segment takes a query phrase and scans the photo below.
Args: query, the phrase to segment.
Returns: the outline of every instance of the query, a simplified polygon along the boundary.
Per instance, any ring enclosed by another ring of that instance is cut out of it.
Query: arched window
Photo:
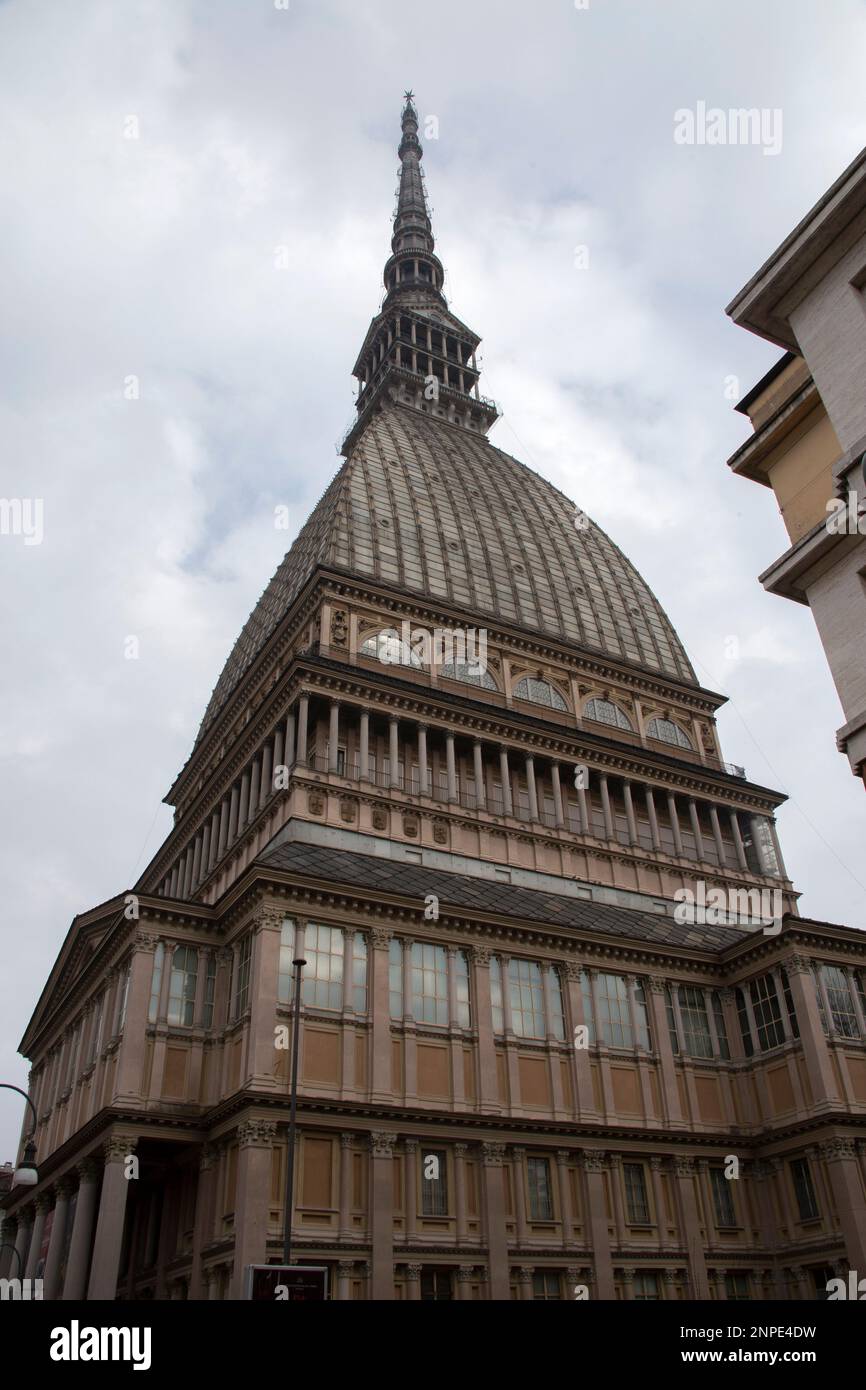
[[[422,663],[420,658],[400,637],[394,629],[387,629],[365,639],[360,649],[362,655],[369,656],[387,665],[405,666],[421,669]]]
[[[559,711],[567,711],[567,704],[561,695],[549,682],[524,676],[515,687],[513,693],[515,698],[538,704]]]
[[[483,688],[493,690],[497,689],[496,683],[486,669],[482,671],[476,664],[461,662],[451,662],[443,665],[439,671],[440,677],[479,686]]]
[[[648,722],[647,729],[648,737],[676,746],[693,751],[693,744],[682,728],[671,720],[654,718]]]
[[[633,725],[623,710],[617,705],[611,701],[602,699],[592,699],[587,702],[584,712],[584,717],[595,722],[606,724],[626,731],[633,732]]]

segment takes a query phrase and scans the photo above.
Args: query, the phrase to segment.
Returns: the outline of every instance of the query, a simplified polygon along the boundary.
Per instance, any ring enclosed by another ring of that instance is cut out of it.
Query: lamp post
[[[294,1004],[290,1106],[290,1114],[287,1141],[288,1145],[284,1229],[284,1248],[283,1263],[288,1267],[291,1263],[294,1162],[296,1123],[298,1066],[300,1011],[301,1007],[301,989],[302,971],[307,962],[303,959],[293,960],[294,973]]]
[[[13,1186],[35,1186],[38,1182],[38,1171],[36,1165],[36,1148],[34,1137],[38,1121],[37,1115],[31,1099],[28,1094],[16,1086],[6,1083],[0,1083],[0,1089],[8,1089],[18,1094],[24,1098],[33,1116],[33,1125],[25,1140],[22,1160],[13,1174]]]

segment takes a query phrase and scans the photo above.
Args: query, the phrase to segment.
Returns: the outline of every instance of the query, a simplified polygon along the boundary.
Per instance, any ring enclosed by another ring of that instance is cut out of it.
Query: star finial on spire
[[[411,104],[414,99],[414,91],[410,90],[404,92],[404,98],[407,104]]]

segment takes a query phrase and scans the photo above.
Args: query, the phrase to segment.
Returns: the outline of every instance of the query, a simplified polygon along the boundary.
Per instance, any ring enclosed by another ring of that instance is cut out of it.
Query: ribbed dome
[[[498,619],[617,658],[631,661],[678,680],[696,684],[694,673],[674,629],[650,589],[624,555],[595,524],[576,530],[574,504],[545,480],[482,438],[411,409],[393,406],[373,416],[275,574],[242,631],[213,692],[198,737],[205,732],[317,565],[326,565],[464,609],[470,620]]]

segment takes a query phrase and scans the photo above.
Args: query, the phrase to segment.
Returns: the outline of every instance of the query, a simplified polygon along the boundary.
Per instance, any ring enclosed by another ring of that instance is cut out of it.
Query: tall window
[[[103,991],[95,1005],[91,1031],[89,1063],[94,1063],[101,1049],[105,995]]]
[[[462,950],[452,951],[434,944],[414,942],[411,947],[409,959],[411,998],[411,1016],[417,1021],[446,1026],[450,1023],[468,1029],[471,1021],[468,955]],[[391,1019],[403,1019],[405,1009],[403,989],[403,942],[394,937],[389,948],[389,990]],[[453,983],[455,1014],[451,1019],[451,987]],[[453,970],[453,982],[448,976]]]
[[[562,1301],[561,1276],[557,1271],[536,1271],[533,1275],[532,1285],[533,1289],[533,1301]]]
[[[716,1226],[723,1228],[727,1228],[736,1226],[736,1218],[733,1200],[732,1182],[725,1177],[724,1169],[719,1167],[711,1167],[709,1172]]]
[[[215,985],[216,979],[216,955],[211,951],[208,955],[206,975],[202,1024],[205,1029],[212,1029],[214,1018]]]
[[[653,1272],[641,1271],[635,1273],[633,1288],[633,1296],[635,1301],[661,1301],[661,1297],[658,1274]]]
[[[790,1166],[799,1213],[800,1219],[804,1221],[815,1219],[819,1216],[819,1212],[808,1160],[804,1159],[799,1159],[790,1161]]]
[[[245,1013],[249,1005],[249,994],[252,946],[252,933],[247,933],[241,940],[237,949],[233,1009],[233,1017],[237,1018]]]
[[[196,991],[198,962],[196,949],[192,947],[176,947],[172,955],[169,985],[167,1020],[172,1025],[189,1027],[193,1025]]]
[[[753,1012],[758,1033],[758,1042],[762,1051],[766,1051],[785,1042],[785,1034],[779,1001],[774,981],[771,976],[766,975],[751,981],[749,986]]]
[[[448,1215],[447,1160],[446,1152],[439,1150],[422,1149],[421,1155],[422,1169],[421,1184],[422,1206],[422,1215],[430,1217],[442,1217]]]
[[[592,699],[587,702],[584,711],[584,718],[618,728],[625,731],[633,732],[633,725],[623,710],[612,701],[599,699]]]
[[[740,987],[734,991],[743,1048],[746,1057],[751,1057],[754,1053],[754,1046],[744,993]]]
[[[513,692],[514,698],[541,705],[559,711],[567,711],[568,706],[560,693],[549,682],[529,677],[525,677],[515,685]]]
[[[712,1058],[714,1054],[713,1044],[703,991],[698,988],[680,985],[678,990],[680,1014],[683,1028],[685,1050],[690,1056],[702,1058]]]
[[[721,997],[718,991],[712,991],[712,1004],[720,1057],[725,1060],[729,1060],[731,1055],[727,1035],[727,1031]]]
[[[642,981],[636,978],[603,973],[597,973],[594,982],[594,989],[588,986],[584,991],[585,1009],[587,998],[591,1008],[594,994],[597,1017],[587,1012],[587,1023],[592,1017],[591,1038],[613,1047],[634,1049],[637,1045],[649,1051],[650,1038],[647,1003]]]
[[[647,725],[647,734],[650,738],[689,750],[693,750],[692,741],[679,725],[670,720],[656,718],[650,720]]]
[[[124,973],[119,1005],[117,1029],[118,1033],[122,1032],[125,1022],[132,965],[130,961]]]
[[[530,1219],[534,1221],[550,1221],[554,1219],[554,1213],[549,1160],[541,1157],[528,1157],[527,1162],[527,1173],[529,1196],[529,1209]]]
[[[411,948],[412,1015],[418,1021],[442,1025],[448,1025],[449,1014],[447,952],[444,947],[415,942]]]
[[[565,1041],[564,1009],[561,979],[556,968],[521,959],[511,959],[508,964],[508,1000],[510,1008],[512,1030],[515,1036],[544,1039],[548,1036],[548,1031],[558,1040]],[[500,960],[494,957],[491,961],[491,997],[494,1032],[502,1034],[505,1028],[504,1018],[502,969]]]
[[[821,976],[826,992],[835,1031],[843,1037],[855,1038],[860,1036],[856,1011],[848,977],[843,969],[836,965],[824,964],[819,967]]]
[[[157,942],[154,952],[152,978],[152,984],[149,1004],[148,1017],[149,1023],[153,1024],[157,1022],[162,981],[164,958],[164,946],[162,942]]]
[[[728,1301],[751,1301],[749,1273],[743,1272],[728,1272],[725,1276],[726,1297]]]
[[[627,1205],[628,1220],[630,1224],[639,1225],[646,1225],[650,1223],[650,1214],[647,1194],[645,1170],[643,1164],[637,1163],[623,1163],[623,1173]]]
[[[82,1025],[82,1020],[79,1018],[74,1027],[71,1040],[65,1085],[67,1088],[75,1083],[78,1075]]]
[[[302,972],[302,1001],[308,1007],[338,1012],[343,1009],[344,989],[344,972],[349,975],[351,1007],[359,1014],[367,1011],[367,941],[362,933],[345,933],[339,928],[307,922],[304,931],[303,955],[306,962]],[[282,925],[278,990],[278,1001],[287,1004],[293,1002],[295,942],[295,922],[288,919]]]

